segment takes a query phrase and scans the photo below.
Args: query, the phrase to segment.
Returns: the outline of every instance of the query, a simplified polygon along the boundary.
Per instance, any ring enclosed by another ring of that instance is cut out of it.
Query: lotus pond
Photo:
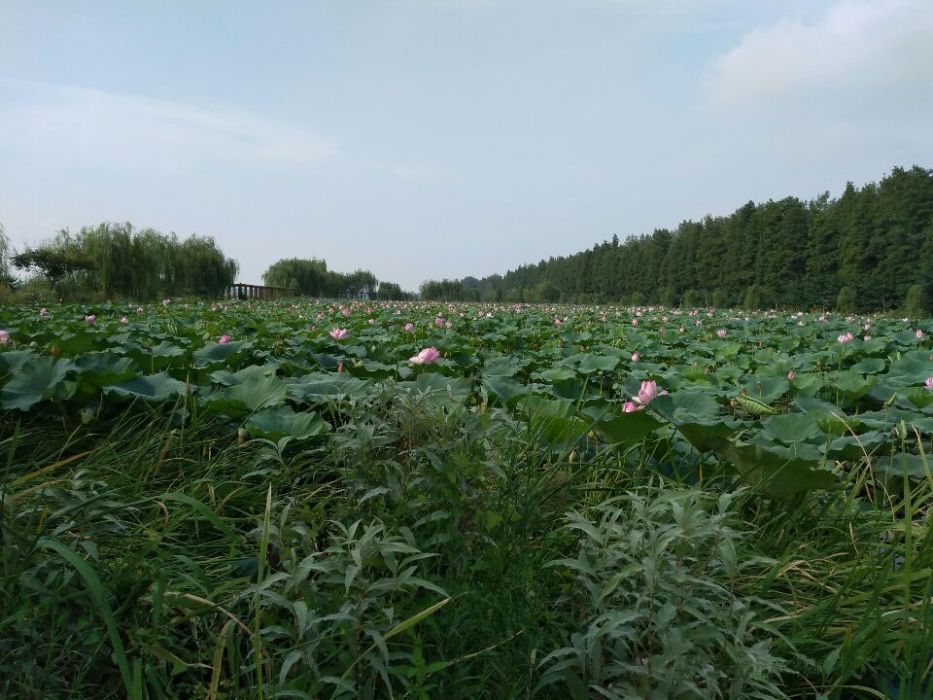
[[[616,698],[929,697],[933,686],[933,542],[928,533],[933,492],[933,321],[845,315],[617,307],[290,301],[40,308],[0,306],[0,438],[3,448],[0,578],[0,696],[46,698],[593,697]]]

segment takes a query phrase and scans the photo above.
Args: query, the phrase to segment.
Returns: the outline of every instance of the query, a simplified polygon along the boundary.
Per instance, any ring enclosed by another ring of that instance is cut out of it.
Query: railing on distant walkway
[[[231,299],[269,300],[297,295],[296,290],[286,288],[263,286],[240,283],[228,287],[224,296]]]

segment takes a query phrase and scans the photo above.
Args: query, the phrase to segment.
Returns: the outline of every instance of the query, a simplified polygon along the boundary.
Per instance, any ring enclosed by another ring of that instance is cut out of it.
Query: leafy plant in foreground
[[[782,698],[781,675],[789,672],[788,660],[777,654],[772,644],[775,635],[762,620],[763,614],[775,611],[763,601],[735,591],[736,578],[762,569],[768,561],[753,557],[741,562],[737,552],[743,536],[732,527],[734,494],[722,494],[717,500],[699,491],[660,486],[644,488],[597,505],[591,515],[574,511],[567,516],[567,528],[582,534],[576,557],[551,562],[573,572],[575,589],[563,600],[568,617],[579,619],[567,645],[551,652],[540,662],[544,670],[539,687],[561,686],[574,698],[601,697],[621,700],[631,698]]]

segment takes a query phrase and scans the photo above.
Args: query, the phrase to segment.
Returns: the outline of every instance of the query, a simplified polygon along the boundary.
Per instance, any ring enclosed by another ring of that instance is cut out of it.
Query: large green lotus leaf
[[[513,356],[496,356],[487,360],[483,368],[483,374],[490,376],[500,376],[511,377],[523,369],[528,364],[528,360],[523,360]]]
[[[910,403],[919,408],[924,408],[933,405],[933,391],[924,387],[912,387],[902,392],[904,396]]]
[[[876,474],[881,474],[886,480],[901,479],[905,476],[912,479],[928,479],[933,478],[933,461],[930,456],[923,457],[919,455],[910,453],[901,453],[874,459],[873,466]]]
[[[694,423],[703,423],[716,419],[719,412],[720,406],[713,396],[700,390],[688,391],[684,390],[667,395],[656,396],[649,407],[676,425],[689,422]]]
[[[342,356],[318,353],[312,355],[312,356],[322,370],[337,370],[341,361],[344,360]]]
[[[169,368],[175,359],[185,355],[186,350],[178,345],[167,340],[163,340],[158,344],[150,348],[143,347],[138,344],[127,344],[116,348],[117,352],[122,352],[136,361],[145,370],[152,372]]]
[[[570,358],[576,366],[578,372],[585,374],[590,374],[597,371],[610,372],[615,369],[619,362],[619,357],[604,356],[589,354],[581,354]]]
[[[888,337],[897,345],[909,348],[913,348],[918,342],[916,338],[914,330],[903,330]]]
[[[724,342],[714,345],[714,352],[715,356],[724,357],[728,358],[737,356],[742,349],[742,345],[736,342]]]
[[[257,411],[264,408],[283,404],[286,399],[287,389],[285,383],[271,371],[264,374],[259,372],[253,373],[243,379],[240,383],[225,389],[222,395],[227,402],[241,405],[251,412]]]
[[[805,413],[793,413],[770,416],[761,422],[761,431],[762,435],[786,446],[792,446],[805,442],[821,445],[825,444],[826,438],[825,434],[819,427],[815,419]]]
[[[92,334],[92,327],[82,328],[80,332],[65,331],[52,340],[52,344],[60,350],[63,354],[72,356],[88,352],[100,347],[100,342],[98,338]]]
[[[560,399],[567,399],[573,401],[584,399],[585,384],[584,380],[578,379],[571,379],[552,383],[549,388],[549,393],[553,396]]]
[[[355,400],[363,399],[369,394],[372,380],[359,379],[348,373],[314,373],[287,380],[288,396],[296,401],[311,404],[349,398]]]
[[[873,376],[866,377],[856,372],[844,371],[837,374],[830,382],[830,386],[835,390],[839,391],[847,398],[851,400],[857,400],[866,394],[874,385],[877,379]]]
[[[790,389],[790,384],[786,377],[780,376],[754,375],[743,378],[743,386],[746,391],[748,396],[768,404],[772,404],[782,397]]]
[[[26,364],[32,362],[36,356],[31,350],[22,350],[18,351],[0,352],[0,375],[15,371]]]
[[[462,403],[468,398],[471,392],[471,383],[468,379],[450,377],[434,372],[423,372],[413,381],[399,382],[398,387],[429,395],[434,397],[441,396],[447,397],[456,403]]]
[[[171,358],[183,356],[185,354],[185,350],[177,345],[167,340],[163,340],[163,341],[145,351],[149,355],[153,357],[164,358]]]
[[[365,360],[360,363],[352,365],[352,370],[355,374],[367,377],[382,378],[394,377],[396,375],[397,365],[392,365],[372,360]]]
[[[504,375],[489,375],[484,377],[482,383],[489,394],[495,396],[503,404],[511,405],[521,397],[531,393],[531,388],[525,385],[515,381]]]
[[[682,422],[676,425],[677,430],[700,452],[706,452],[719,449],[727,445],[732,438],[744,427],[742,422],[725,419],[694,422]]]
[[[244,377],[238,376],[238,373],[227,370],[216,370],[209,375],[209,379],[214,383],[220,384],[224,386],[233,386],[242,382],[243,378]],[[245,369],[252,369],[249,367]]]
[[[182,395],[188,392],[188,385],[170,376],[165,371],[157,374],[141,376],[117,385],[105,387],[105,392],[127,397],[141,398],[148,401],[161,402],[178,395]]]
[[[625,446],[629,446],[641,443],[644,439],[663,424],[649,414],[643,411],[617,414],[609,418],[598,420],[594,426],[597,432],[603,435],[610,443]]]
[[[849,435],[836,438],[831,443],[828,455],[831,459],[839,461],[844,460],[855,460],[874,453],[889,442],[888,435],[880,431],[869,431],[858,435]]]
[[[233,341],[223,344],[212,342],[206,344],[191,355],[196,368],[204,368],[216,364],[221,364],[226,362],[232,357],[247,346],[247,341]]]
[[[277,406],[272,408],[268,408],[251,415],[246,422],[245,426],[248,433],[253,436],[262,437],[278,442],[282,437],[289,437],[300,440],[307,439],[324,433],[330,428],[329,424],[322,419],[320,415],[314,412],[307,412],[295,413],[290,406]]]
[[[541,381],[551,383],[570,380],[575,378],[575,372],[567,367],[552,367],[547,369],[534,373],[533,377]]]
[[[930,352],[926,350],[915,350],[905,354],[891,365],[888,371],[888,376],[900,378],[907,384],[923,384],[928,376],[933,376],[933,361],[929,360]]]
[[[552,444],[560,444],[574,441],[586,433],[590,424],[574,414],[574,404],[571,400],[549,399],[534,395],[530,395],[521,399],[518,405],[518,409],[526,419],[533,435],[539,435]]]
[[[881,410],[866,412],[859,415],[859,419],[868,427],[883,430],[889,430],[897,425],[900,421],[904,422],[910,432],[916,429],[923,434],[933,434],[933,417],[925,416],[919,412],[892,407]]]
[[[859,418],[847,416],[843,410],[834,404],[813,397],[802,395],[796,395],[793,402],[805,413],[814,419],[820,429],[826,434],[838,436],[851,433],[853,430],[857,430],[860,424]]]
[[[852,366],[850,369],[855,372],[862,374],[869,374],[874,375],[882,372],[886,366],[885,360],[878,358],[869,357],[861,360]]]
[[[778,446],[766,448],[756,444],[731,444],[720,450],[719,454],[735,467],[745,482],[776,498],[787,499],[804,492],[820,489],[843,489],[843,485],[835,474],[820,467],[820,461],[798,457],[791,449]]]
[[[5,409],[17,409],[26,411],[40,401],[50,398],[65,398],[64,381],[67,375],[75,367],[71,361],[43,355],[22,366],[6,384],[0,394],[0,404]]]
[[[795,391],[806,395],[813,396],[823,387],[824,381],[822,375],[815,373],[801,373],[796,376],[792,383]]]
[[[74,361],[76,372],[79,376],[79,386],[91,389],[100,389],[109,385],[118,384],[131,379],[139,374],[139,369],[135,362],[129,357],[122,357],[110,352],[98,352],[85,355]]]

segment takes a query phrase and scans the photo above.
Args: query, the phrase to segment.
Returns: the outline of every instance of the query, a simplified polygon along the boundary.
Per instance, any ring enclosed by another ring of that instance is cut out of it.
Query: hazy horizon
[[[260,7],[241,2],[141,5],[113,2],[0,2],[0,182],[0,221],[17,248],[49,238],[58,230],[119,220],[169,233],[210,235],[240,266],[240,280],[257,284],[268,265],[284,257],[319,257],[339,272],[363,268],[414,291],[425,278],[482,276],[582,250],[617,234],[621,239],[709,215],[729,214],[744,202],[839,193],[847,182],[877,181],[894,166],[933,166],[933,4],[922,0],[785,2],[601,0],[510,2],[491,0],[410,0],[366,3],[282,2]]]

